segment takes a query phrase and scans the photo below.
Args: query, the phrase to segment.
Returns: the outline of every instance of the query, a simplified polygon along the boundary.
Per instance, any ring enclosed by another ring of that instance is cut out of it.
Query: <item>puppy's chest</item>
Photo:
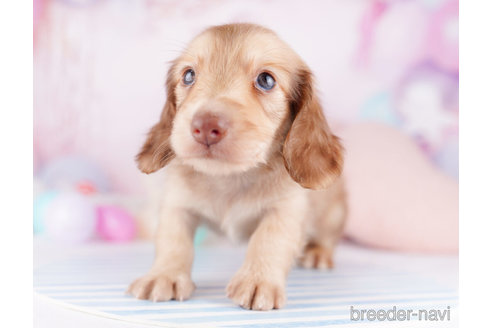
[[[227,234],[231,239],[243,239],[249,236],[254,230],[258,222],[267,208],[272,205],[272,198],[262,192],[261,181],[223,181],[219,180],[210,180],[205,182],[201,181],[200,185],[195,184],[192,188],[189,189],[190,197],[193,201],[189,204],[194,212],[198,214],[205,222]]]

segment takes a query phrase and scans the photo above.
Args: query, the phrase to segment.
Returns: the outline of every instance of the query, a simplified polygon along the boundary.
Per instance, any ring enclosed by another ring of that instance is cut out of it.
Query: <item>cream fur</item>
[[[183,300],[190,297],[194,288],[191,278],[191,269],[193,258],[193,235],[198,224],[204,222],[234,239],[249,239],[247,254],[242,267],[231,280],[227,288],[227,295],[237,304],[247,309],[266,310],[282,307],[286,302],[285,283],[289,271],[297,258],[306,267],[331,268],[333,250],[341,234],[345,219],[346,209],[343,184],[339,177],[343,160],[338,139],[330,133],[313,89],[310,71],[298,56],[271,31],[255,25],[238,24],[214,27],[199,35],[173,64],[168,77],[168,99],[160,122],[153,128],[143,149],[138,158],[141,169],[149,174],[167,164],[165,187],[156,239],[156,256],[154,264],[149,273],[136,281],[129,287],[129,292],[139,298],[160,301],[172,299]],[[194,140],[190,132],[190,123],[194,115],[202,110],[225,116],[230,124],[224,140],[208,148]],[[255,89],[254,80],[258,74],[265,71],[270,72],[278,83],[269,93]],[[180,83],[183,72],[190,67],[196,71],[196,83],[190,87]],[[303,187],[325,189],[315,191]],[[293,108],[298,116],[291,116]]]

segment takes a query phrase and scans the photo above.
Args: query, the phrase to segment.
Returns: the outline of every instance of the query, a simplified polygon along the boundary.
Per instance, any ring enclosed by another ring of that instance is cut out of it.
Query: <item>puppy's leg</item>
[[[334,266],[333,259],[333,255],[335,246],[335,242],[323,245],[314,241],[310,241],[306,246],[304,250],[303,255],[300,261],[302,266],[306,268],[327,269],[332,269]]]
[[[303,254],[299,261],[301,266],[307,268],[326,269],[330,269],[334,267],[333,258],[334,251],[338,242],[342,235],[347,212],[344,198],[335,198],[330,201],[327,206],[321,206],[317,211],[313,211],[314,218],[312,218],[308,242],[304,249]]]
[[[193,259],[193,238],[196,227],[196,220],[189,215],[185,210],[174,208],[164,208],[161,214],[161,218],[159,223],[155,241],[156,253],[153,265],[150,271],[144,276],[133,282],[128,289],[129,293],[140,299],[148,299],[153,301],[184,300],[190,297],[195,287],[191,279],[191,270]]]
[[[286,299],[285,292],[285,283],[287,275],[293,262],[301,247],[302,233],[302,215],[294,208],[272,209],[261,220],[258,227],[250,238],[246,258],[242,266],[232,279],[227,287],[227,295],[237,304],[246,309],[261,310],[268,310],[281,308],[285,303]]]

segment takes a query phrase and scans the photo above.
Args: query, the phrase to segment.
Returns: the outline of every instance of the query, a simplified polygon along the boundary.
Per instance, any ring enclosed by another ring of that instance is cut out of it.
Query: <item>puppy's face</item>
[[[199,171],[213,175],[225,175],[245,171],[268,162],[276,153],[281,152],[287,169],[294,180],[306,187],[315,188],[326,186],[341,170],[341,148],[337,139],[330,132],[313,91],[311,73],[299,57],[271,31],[258,26],[246,24],[236,24],[210,28],[194,39],[184,53],[174,61],[167,78],[168,97],[160,121],[152,130],[138,158],[140,169],[147,173],[157,170],[175,158]]]
[[[175,63],[171,73],[175,86],[176,104],[177,110],[171,134],[171,145],[177,157],[197,170],[211,174],[226,174],[243,171],[267,162],[269,151],[276,132],[287,115],[289,108],[288,96],[291,80],[288,49],[270,32],[257,29],[242,31],[237,31],[233,28],[210,29],[196,38],[185,52]]]

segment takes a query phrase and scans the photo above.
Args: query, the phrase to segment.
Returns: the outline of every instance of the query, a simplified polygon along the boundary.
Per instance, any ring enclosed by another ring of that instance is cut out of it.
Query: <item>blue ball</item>
[[[40,194],[34,199],[33,210],[33,229],[36,234],[42,233],[45,229],[45,220],[46,210],[50,203],[57,197],[58,193],[57,191],[47,191]]]

